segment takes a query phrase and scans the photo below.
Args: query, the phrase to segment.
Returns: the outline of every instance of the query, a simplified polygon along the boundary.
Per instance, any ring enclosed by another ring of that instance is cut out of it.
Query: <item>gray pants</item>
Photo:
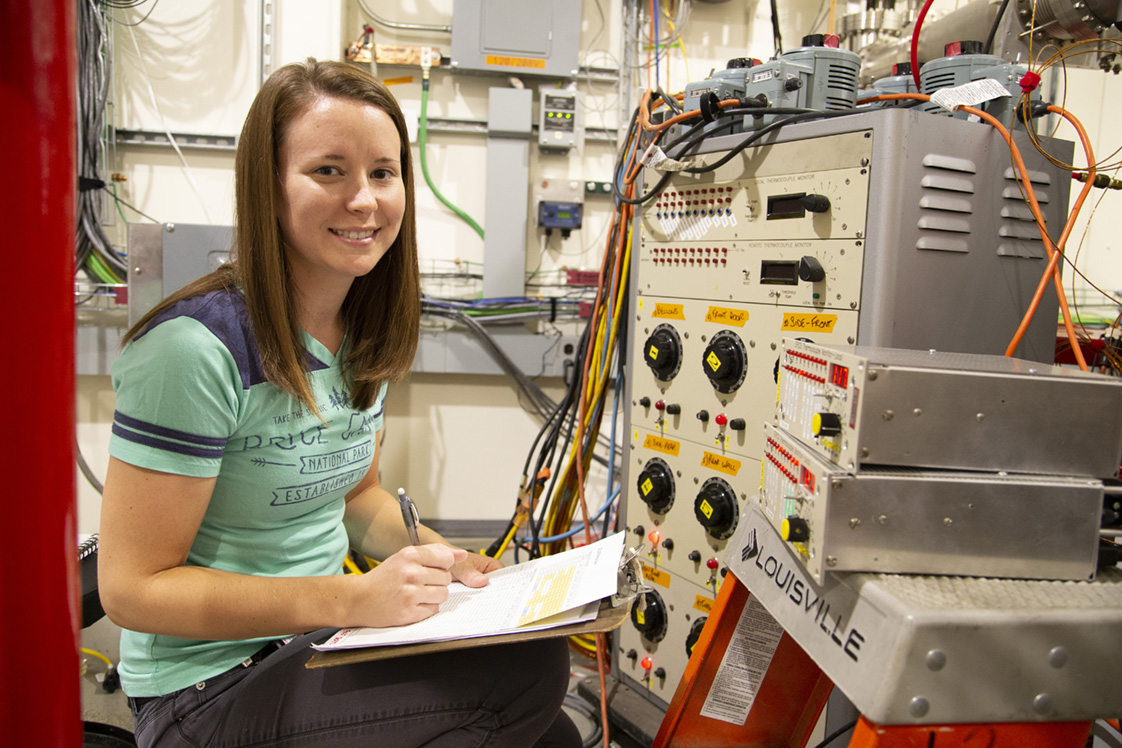
[[[563,637],[313,669],[303,667],[312,654],[309,644],[325,640],[333,631],[322,630],[296,639],[248,667],[238,666],[204,682],[155,699],[130,699],[140,748],[226,748],[314,746],[380,748],[423,746],[434,748],[581,748],[581,734],[561,708],[569,677],[569,652]]]

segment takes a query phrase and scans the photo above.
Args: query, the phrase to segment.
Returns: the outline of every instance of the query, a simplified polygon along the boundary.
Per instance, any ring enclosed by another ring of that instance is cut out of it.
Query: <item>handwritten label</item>
[[[670,585],[670,574],[645,564],[640,564],[642,571],[643,577],[648,581],[668,589]]]
[[[743,327],[749,318],[749,313],[745,310],[709,306],[705,319],[706,322],[711,322],[739,327]]]
[[[655,308],[652,314],[654,318],[685,320],[684,311],[684,307],[682,304],[656,303]]]
[[[702,467],[710,468],[735,477],[741,467],[742,463],[738,460],[725,456],[718,455],[704,451],[701,463]]]
[[[708,614],[712,612],[714,602],[712,599],[699,595],[695,597],[695,602],[692,607],[695,609]]]
[[[781,330],[786,331],[810,331],[831,333],[837,321],[837,315],[830,314],[784,313]]]
[[[643,447],[672,456],[678,456],[680,448],[680,443],[674,440],[652,435],[647,435]]]

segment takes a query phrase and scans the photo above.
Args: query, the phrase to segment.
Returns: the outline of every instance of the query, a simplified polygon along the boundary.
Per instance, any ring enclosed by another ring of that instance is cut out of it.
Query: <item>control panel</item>
[[[639,231],[631,267],[626,433],[621,517],[632,545],[643,541],[642,568],[659,598],[615,634],[614,671],[662,709],[669,703],[688,661],[687,642],[722,584],[728,542],[759,499],[761,475],[768,472],[766,425],[785,431],[775,420],[779,385],[796,380],[786,366],[811,372],[810,365],[789,360],[790,344],[839,348],[856,345],[1000,353],[1008,343],[1047,261],[1027,243],[1009,249],[1003,196],[1017,186],[1005,177],[1009,156],[999,135],[986,126],[900,109],[879,109],[817,122],[785,126],[764,144],[733,153],[740,136],[716,137],[687,158],[696,172],[677,172],[636,211]],[[1050,360],[1055,345],[1055,308],[1042,306],[1022,345]],[[784,504],[773,513],[778,522],[794,516],[790,537],[818,542],[821,518],[791,510]],[[806,426],[821,412],[820,437],[848,427],[850,412],[839,407],[805,407]],[[1036,179],[1058,184],[1066,177],[1026,145],[1021,151]],[[1066,218],[1066,193],[1058,190],[1044,208],[1049,227]],[[853,472],[821,450],[813,453],[831,471]],[[833,547],[805,546],[821,564]],[[969,201],[971,213],[951,212]]]

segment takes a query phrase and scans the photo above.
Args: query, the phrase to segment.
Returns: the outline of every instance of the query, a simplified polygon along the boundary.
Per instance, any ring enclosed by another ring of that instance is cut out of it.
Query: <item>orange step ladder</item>
[[[735,724],[702,714],[742,614],[750,598],[750,591],[730,572],[724,582],[651,748],[804,748],[833,688],[833,683],[797,643],[784,631],[756,691],[744,724]],[[976,724],[877,725],[861,716],[848,743],[849,748],[1083,748],[1091,731],[1091,721]],[[839,748],[839,742],[829,748]]]

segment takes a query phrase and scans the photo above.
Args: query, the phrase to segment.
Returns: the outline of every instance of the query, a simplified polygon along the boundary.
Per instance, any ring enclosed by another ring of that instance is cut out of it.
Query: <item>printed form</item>
[[[343,629],[315,649],[323,651],[429,642],[535,630],[590,620],[596,617],[600,600],[617,593],[618,573],[624,547],[624,533],[620,532],[594,543],[553,556],[547,556],[489,573],[490,585],[475,590],[456,582],[449,585],[450,597],[432,617],[416,623],[398,627]]]

